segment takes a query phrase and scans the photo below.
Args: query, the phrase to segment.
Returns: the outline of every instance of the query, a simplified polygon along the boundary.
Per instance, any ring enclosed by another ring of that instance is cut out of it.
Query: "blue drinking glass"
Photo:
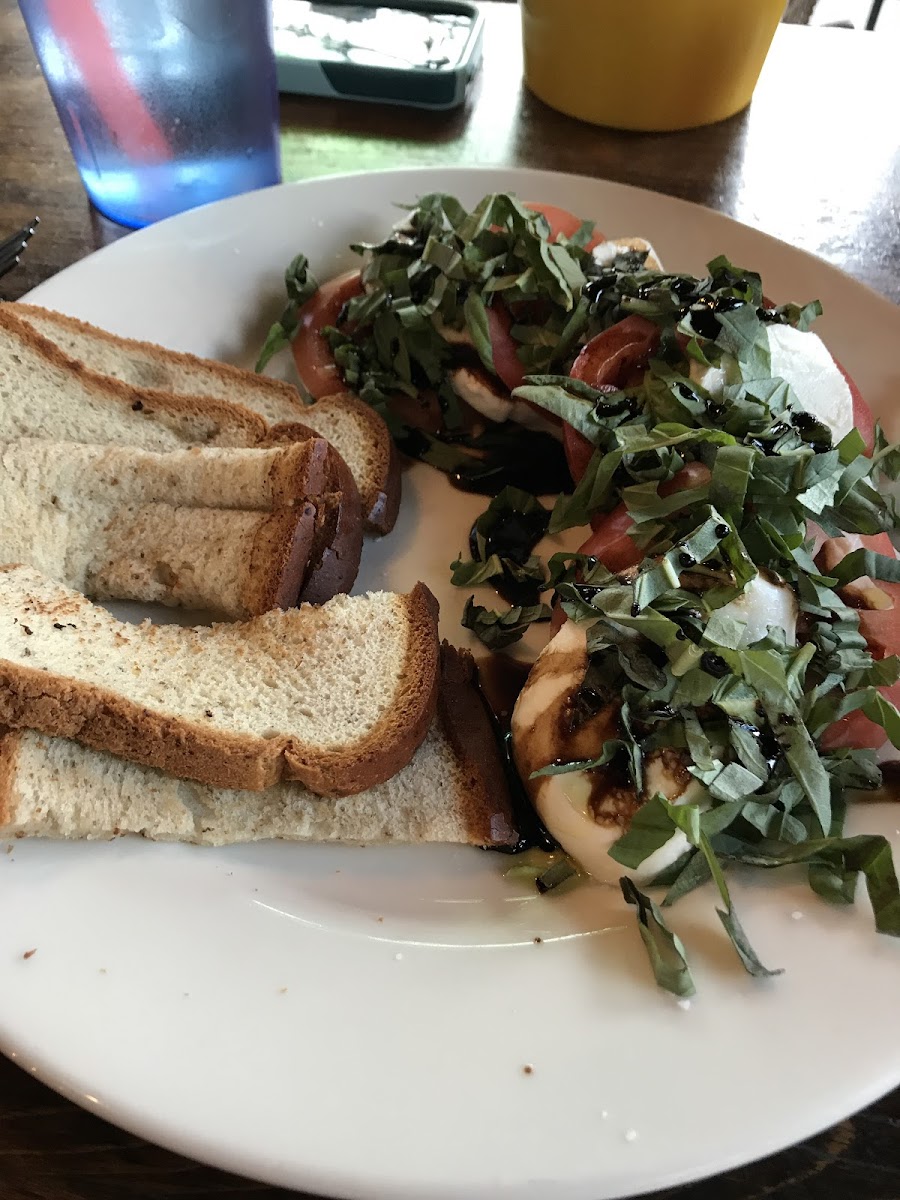
[[[18,0],[24,19],[88,196],[105,216],[130,227],[142,226],[209,201],[277,183],[280,179],[277,94],[270,10],[267,0]]]

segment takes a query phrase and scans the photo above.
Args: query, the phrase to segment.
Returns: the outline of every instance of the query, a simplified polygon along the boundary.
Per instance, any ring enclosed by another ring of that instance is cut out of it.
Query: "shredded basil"
[[[870,752],[821,748],[828,727],[857,711],[881,726],[900,747],[900,714],[882,692],[898,680],[900,661],[873,659],[843,589],[857,577],[900,583],[900,561],[865,550],[851,552],[827,575],[815,564],[808,530],[812,521],[829,536],[889,532],[897,526],[897,509],[884,480],[900,477],[900,452],[877,427],[871,458],[855,430],[834,445],[830,429],[804,408],[810,401],[773,374],[768,329],[775,323],[806,330],[822,310],[818,302],[765,307],[760,275],[716,257],[702,277],[646,269],[645,255],[625,252],[601,267],[585,249],[593,225],[551,242],[546,220],[506,193],[489,195],[471,209],[438,192],[408,207],[403,222],[379,242],[358,245],[363,290],[324,334],[346,383],[386,416],[398,446],[493,499],[452,568],[454,585],[496,587],[510,602],[505,612],[466,602],[462,624],[493,650],[515,643],[533,621],[547,621],[551,590],[569,618],[586,625],[589,665],[583,689],[618,707],[617,730],[588,758],[548,765],[537,775],[614,767],[632,782],[638,811],[610,854],[633,870],[681,831],[686,852],[656,883],[667,886],[665,905],[712,879],[720,895],[719,919],[745,969],[756,977],[775,974],[763,966],[737,916],[726,875],[735,866],[805,865],[813,892],[832,903],[852,903],[860,874],[866,882],[879,931],[900,935],[900,895],[889,846],[880,837],[844,838],[845,791],[879,786],[880,772]],[[594,452],[573,492],[562,489],[550,514],[530,492],[538,465],[561,453],[557,443],[504,425],[463,433],[451,374],[461,361],[497,379],[496,328],[508,329],[526,379],[514,396],[569,424]],[[653,359],[621,389],[592,386],[567,374],[583,345],[630,315],[645,318],[660,333]],[[541,536],[602,521],[612,512],[624,517],[638,562],[619,576],[588,555],[556,554],[545,567],[534,551]],[[659,984],[682,996],[694,991],[683,948],[652,901],[623,879],[624,898],[637,909],[640,930]],[[799,645],[776,622],[751,643],[739,597],[768,583],[793,592],[803,632]],[[318,286],[301,254],[286,271],[287,306],[265,341],[258,368],[295,335],[301,309]],[[688,767],[696,802],[676,805],[643,791],[647,756],[673,750]],[[397,396],[440,409],[443,428],[416,429],[395,410]],[[572,869],[564,858],[549,884]]]

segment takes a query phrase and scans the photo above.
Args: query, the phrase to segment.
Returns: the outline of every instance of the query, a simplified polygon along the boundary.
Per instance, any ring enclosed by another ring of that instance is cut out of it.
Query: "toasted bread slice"
[[[389,431],[383,419],[368,405],[349,391],[323,397],[305,407],[301,419],[303,424],[336,447],[350,468],[358,485],[366,529],[373,533],[384,534],[390,532],[396,522],[401,496],[401,480],[400,459]]]
[[[6,441],[22,437],[48,438],[59,441],[129,445],[159,451],[196,446],[254,446],[264,438],[268,427],[262,417],[239,405],[207,397],[185,396],[129,385],[111,377],[96,374],[66,354],[17,315],[13,305],[0,305],[0,440]]]
[[[259,415],[268,425],[301,422],[329,440],[347,463],[358,485],[366,527],[372,532],[386,533],[394,526],[400,497],[400,463],[383,418],[351,393],[341,393],[306,406],[293,386],[240,368],[112,334],[74,318],[28,304],[6,304],[0,311],[10,312],[71,357],[93,371],[134,387],[159,389],[184,397],[207,397],[241,405]]]
[[[319,794],[348,795],[384,781],[406,764],[425,735],[434,713],[438,675],[437,603],[421,583],[410,594],[374,593],[357,597],[339,596],[322,606],[269,612],[245,622],[190,629],[175,625],[129,625],[26,566],[0,566],[0,723],[73,739],[142,764],[216,786],[260,790],[284,779],[297,779]]]
[[[221,508],[185,508],[161,503],[124,506],[109,521],[90,554],[80,590],[98,600],[130,600],[196,610],[239,621],[277,608],[287,608],[297,604],[315,547],[317,511],[315,504],[310,502],[265,513]],[[33,552],[32,565],[44,566]]]
[[[343,458],[329,441],[324,443],[329,447],[326,463],[327,489],[317,499],[314,539],[300,594],[301,602],[322,603],[336,594],[349,591],[356,579],[361,558],[363,539],[363,523],[360,497],[353,475]],[[292,444],[316,438],[314,431],[303,424],[292,423],[273,426],[266,440],[266,445]]]
[[[210,610],[215,615],[239,619],[295,604],[325,552],[319,543],[321,514],[328,514],[341,493],[332,492],[331,447],[321,438],[265,449],[198,448],[160,453],[133,448],[29,440],[0,444],[0,562],[25,561],[57,581],[97,599],[134,600]],[[323,581],[350,586],[359,560],[348,557],[342,577]],[[317,599],[331,598],[322,587]]]
[[[217,845],[277,838],[300,841],[388,842],[407,843],[443,842],[508,847],[516,843],[517,835],[507,784],[487,714],[471,682],[471,657],[444,645],[438,715],[411,761],[390,779],[359,794],[341,799],[323,799],[296,783],[281,783],[260,793],[213,788],[180,779],[68,741],[29,731],[0,732],[0,837],[105,839],[129,832],[157,840]],[[446,715],[447,704],[464,716],[468,736],[460,746]]]

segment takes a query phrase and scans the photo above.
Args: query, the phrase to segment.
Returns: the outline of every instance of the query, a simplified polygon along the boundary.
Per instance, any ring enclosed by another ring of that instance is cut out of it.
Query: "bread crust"
[[[400,458],[388,428],[382,417],[351,391],[344,391],[325,396],[304,408],[303,420],[308,423],[312,417],[314,431],[316,410],[325,411],[338,407],[353,410],[362,425],[366,426],[373,459],[372,479],[359,487],[366,530],[381,535],[390,532],[396,521],[399,509],[402,488]]]
[[[296,740],[285,750],[286,778],[298,779],[318,794],[334,796],[352,795],[390,778],[406,765],[425,736],[435,713],[440,680],[439,650],[437,635],[438,602],[425,584],[419,583],[406,597],[409,636],[400,675],[407,685],[390,712],[384,715],[363,738],[355,742],[351,755],[344,751],[324,751],[317,747],[304,747]]]
[[[243,596],[245,615],[250,616],[261,614],[273,608],[287,609],[295,604],[305,575],[315,536],[317,509],[313,503],[307,503],[280,509],[262,518],[247,568],[247,578]]]
[[[307,436],[291,440],[282,446],[283,452],[273,461],[269,476],[272,493],[273,509],[317,497],[333,489],[333,472],[332,457],[335,452],[328,442],[309,431]],[[274,444],[266,436],[259,445],[260,450]]]
[[[14,824],[16,811],[15,800],[15,783],[20,754],[21,740],[21,731],[8,728],[0,728],[0,827],[6,827]]]
[[[477,668],[471,654],[444,641],[440,647],[441,681],[438,697],[438,717],[464,774],[459,790],[465,798],[461,805],[471,841],[484,846],[513,846],[519,837],[507,776],[501,756],[491,714],[477,685]]]
[[[357,577],[363,547],[363,522],[362,507],[356,482],[344,459],[330,443],[325,442],[327,454],[323,489],[317,500],[316,527],[308,566],[299,591],[299,603],[322,604],[336,594],[349,592]],[[323,441],[312,429],[300,422],[272,426],[264,445],[277,445],[315,439]]]
[[[406,681],[406,688],[367,734],[345,747],[326,749],[285,733],[271,738],[222,730],[154,711],[112,690],[0,658],[0,725],[31,729],[69,739],[178,776],[217,786],[259,791],[283,779],[298,779],[315,793],[338,796],[353,794],[388,779],[407,763],[425,736],[435,711],[438,675],[437,601],[422,583],[404,596],[408,636],[399,678]],[[70,592],[45,610],[62,619],[78,614],[84,601]]]

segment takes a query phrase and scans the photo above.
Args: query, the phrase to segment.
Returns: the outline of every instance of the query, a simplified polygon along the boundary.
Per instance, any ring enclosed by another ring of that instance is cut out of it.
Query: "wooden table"
[[[700,202],[817,254],[896,301],[900,299],[900,127],[896,117],[896,67],[892,44],[875,34],[784,26],[779,32],[753,105],[747,112],[710,129],[665,135],[629,135],[591,127],[560,116],[532,97],[522,86],[516,9],[512,4],[484,4],[488,20],[484,68],[465,109],[447,114],[285,97],[282,109],[284,175],[287,180],[355,170],[426,164],[511,164],[557,169],[632,183]],[[0,1058],[0,1197],[4,1200],[105,1200],[240,1196],[272,1200],[288,1194],[205,1168],[117,1130],[60,1098]],[[12,299],[124,231],[90,212],[14,1],[0,0],[0,237],[38,212],[43,222],[22,267],[0,281],[0,298]],[[664,1194],[672,1200],[820,1200],[853,1196],[854,1200],[896,1200],[900,1195],[900,1091],[858,1117],[774,1158],[698,1185]],[[848,1024],[864,1017],[864,997],[859,1012],[847,1014]]]

